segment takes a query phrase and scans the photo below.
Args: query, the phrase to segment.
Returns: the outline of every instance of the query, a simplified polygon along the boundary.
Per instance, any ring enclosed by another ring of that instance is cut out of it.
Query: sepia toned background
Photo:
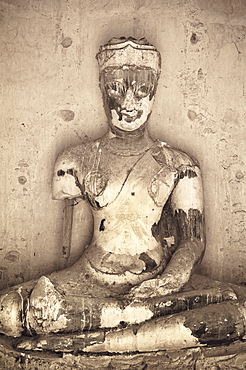
[[[80,238],[73,236],[71,257],[68,261],[62,257],[62,230],[63,202],[52,200],[51,185],[53,165],[57,155],[63,148],[99,137],[107,130],[107,124],[98,83],[98,70],[95,56],[100,45],[106,43],[110,38],[123,36],[146,37],[162,54],[162,71],[153,112],[149,124],[149,130],[152,136],[167,142],[191,154],[199,160],[203,172],[207,242],[207,249],[199,270],[202,274],[227,281],[246,284],[246,127],[246,0],[18,0],[0,0],[0,112],[1,116],[0,153],[1,196],[0,247],[0,289],[65,267],[73,262],[79,255],[88,231],[86,207],[79,216],[81,220]]]

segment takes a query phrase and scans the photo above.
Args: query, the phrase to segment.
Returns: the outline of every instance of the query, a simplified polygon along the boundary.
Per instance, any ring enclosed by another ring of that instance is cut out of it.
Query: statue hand
[[[173,279],[171,276],[167,276],[164,278],[157,278],[145,281],[139,285],[131,289],[128,295],[128,298],[132,299],[139,298],[150,298],[158,296],[163,296],[171,294],[174,292],[179,290],[176,285],[178,283],[174,284]]]

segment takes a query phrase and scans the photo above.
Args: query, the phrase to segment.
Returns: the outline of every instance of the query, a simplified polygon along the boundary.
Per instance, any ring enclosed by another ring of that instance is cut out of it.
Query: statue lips
[[[124,121],[127,121],[125,122],[130,123],[141,117],[143,112],[142,110],[140,111],[134,110],[129,112],[125,110],[123,110],[120,112],[123,117],[124,117]]]

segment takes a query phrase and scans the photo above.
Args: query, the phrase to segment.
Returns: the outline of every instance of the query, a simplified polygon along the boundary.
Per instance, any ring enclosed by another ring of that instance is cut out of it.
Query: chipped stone
[[[66,37],[62,40],[61,45],[64,47],[62,48],[67,48],[71,46],[72,44],[72,39],[70,37]]]
[[[17,251],[11,251],[7,253],[4,258],[6,260],[9,262],[14,263],[18,262],[20,257],[20,253]]]
[[[26,177],[25,176],[22,176],[18,177],[18,180],[21,185],[24,185],[27,181]]]
[[[235,174],[237,175],[235,175],[238,180],[242,180],[244,177],[244,173],[240,171],[239,171]]]
[[[7,294],[3,295],[0,299],[0,333],[10,336],[17,337],[21,336],[23,331],[22,313],[23,307],[23,300],[21,294],[17,291],[12,291]]]
[[[38,334],[40,333],[57,332],[65,328],[67,320],[63,313],[63,308],[64,300],[60,293],[56,290],[54,286],[51,282],[46,276],[42,276],[39,280],[32,292],[30,298],[30,306],[28,314],[28,319],[30,327]]]
[[[73,111],[69,110],[61,110],[58,112],[58,116],[64,120],[65,122],[69,122],[73,120],[75,116],[75,113]]]
[[[194,121],[198,116],[195,111],[191,110],[188,110],[188,114],[187,114],[189,119],[192,121]]]

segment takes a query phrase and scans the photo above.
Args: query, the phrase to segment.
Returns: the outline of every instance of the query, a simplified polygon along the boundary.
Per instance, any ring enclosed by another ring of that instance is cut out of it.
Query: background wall
[[[158,48],[162,55],[162,72],[153,113],[150,120],[149,128],[152,135],[190,153],[200,161],[204,180],[207,239],[207,248],[200,270],[204,274],[228,281],[246,283],[246,170],[245,131],[246,29],[246,0],[240,0],[22,0],[0,0],[0,32],[1,142],[1,187],[0,288],[39,276],[64,267],[73,261],[62,258],[61,241],[63,202],[52,200],[51,195],[52,166],[58,153],[65,147],[98,137],[105,132],[107,126],[98,85],[98,71],[95,56],[100,45],[112,37],[128,36],[145,37]],[[80,213],[81,220],[86,219],[86,209]],[[78,246],[75,242],[74,247],[79,254]]]

